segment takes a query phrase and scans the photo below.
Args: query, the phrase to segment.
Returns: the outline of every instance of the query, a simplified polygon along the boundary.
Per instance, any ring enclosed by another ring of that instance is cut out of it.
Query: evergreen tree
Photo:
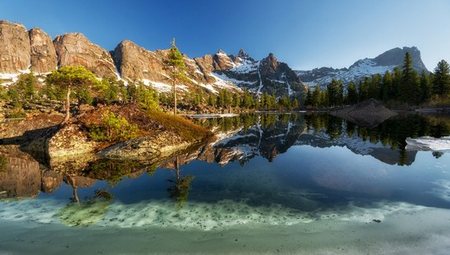
[[[420,102],[425,102],[430,99],[432,92],[432,85],[431,81],[430,76],[427,72],[423,71],[421,74],[420,81]]]
[[[21,74],[18,79],[18,80],[13,86],[14,89],[16,89],[21,100],[32,100],[37,94],[37,80],[33,73],[30,73],[26,74]]]
[[[70,98],[71,92],[74,87],[86,87],[93,84],[97,82],[95,75],[82,66],[64,66],[48,75],[46,79],[46,83],[50,85],[54,85],[66,88],[66,103],[65,101],[66,115],[62,125],[68,122],[70,118]]]
[[[393,81],[391,73],[388,71],[386,71],[383,77],[381,89],[380,93],[381,99],[381,100],[386,101],[390,100],[394,96],[393,85]]]
[[[435,69],[435,71],[433,81],[433,93],[442,96],[448,97],[450,93],[450,67],[448,63],[444,60],[441,60],[437,65]]]
[[[338,81],[333,79],[331,83],[327,86],[328,100],[329,105],[331,106],[335,106],[342,105],[343,101],[343,85],[341,81]]]
[[[402,97],[403,101],[410,103],[417,103],[418,101],[419,94],[418,93],[418,84],[418,77],[417,72],[413,69],[411,56],[409,52],[406,52],[405,55],[404,62],[402,70],[402,74],[401,87]]]
[[[394,67],[393,76],[392,93],[391,98],[396,100],[400,100],[400,95],[402,80],[402,72],[400,68],[396,67],[395,69]]]
[[[380,99],[381,83],[382,79],[381,75],[377,74],[374,74],[369,80],[368,96],[369,98]]]
[[[361,101],[367,100],[369,97],[369,85],[370,81],[368,77],[365,77],[364,81],[360,82],[359,85],[358,89],[359,99]]]
[[[305,105],[307,106],[311,106],[312,104],[312,94],[310,86],[307,91],[307,92],[305,100]]]
[[[355,83],[354,82],[350,82],[348,85],[347,90],[347,96],[346,103],[349,104],[356,104],[358,101],[358,95]]]
[[[321,103],[321,89],[319,85],[317,85],[314,90],[312,96],[311,105],[314,107],[319,107]]]
[[[177,98],[176,83],[178,82],[182,82],[186,81],[185,71],[186,67],[185,65],[183,56],[177,47],[175,41],[175,39],[173,39],[171,45],[170,51],[169,52],[168,59],[167,63],[170,69],[173,87],[174,111],[174,115],[178,114],[177,113]]]

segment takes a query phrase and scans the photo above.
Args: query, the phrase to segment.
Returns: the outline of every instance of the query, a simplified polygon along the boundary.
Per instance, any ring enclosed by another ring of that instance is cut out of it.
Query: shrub
[[[149,117],[154,120],[158,122],[168,130],[170,130],[178,134],[182,137],[187,140],[198,140],[206,137],[212,135],[207,129],[194,123],[188,119],[178,115],[168,114],[163,112],[157,111],[149,111]]]
[[[8,118],[12,119],[19,118],[24,118],[26,117],[26,113],[25,112],[22,108],[23,107],[15,107],[15,108],[5,114],[5,117]]]
[[[123,141],[135,138],[138,136],[139,130],[138,126],[134,124],[130,124],[125,118],[119,115],[114,114],[113,112],[108,111],[103,115],[101,124],[91,127],[89,131],[90,138],[96,141],[107,141],[112,142]]]
[[[4,155],[0,155],[0,172],[6,171],[7,165],[8,165],[8,161],[6,157]]]

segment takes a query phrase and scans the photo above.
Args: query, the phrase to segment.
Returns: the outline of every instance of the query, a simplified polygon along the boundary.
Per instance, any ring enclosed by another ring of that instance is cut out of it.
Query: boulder
[[[374,99],[369,99],[357,104],[334,111],[331,112],[332,115],[345,119],[361,126],[373,127],[398,114],[386,108],[381,102]]]

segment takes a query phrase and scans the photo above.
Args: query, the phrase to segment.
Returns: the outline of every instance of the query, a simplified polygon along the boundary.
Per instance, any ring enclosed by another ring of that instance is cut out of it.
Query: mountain
[[[44,76],[59,67],[71,65],[80,65],[85,67],[101,78],[113,77],[121,80],[126,84],[130,82],[136,83],[140,82],[157,90],[162,93],[170,92],[172,88],[172,82],[166,64],[169,50],[162,50],[150,51],[128,40],[121,41],[114,50],[109,51],[94,43],[81,33],[70,33],[59,35],[53,40],[42,30],[38,28],[34,28],[28,31],[24,26],[6,21],[0,21],[0,84],[7,85],[15,82],[20,74],[32,72],[37,75]],[[259,61],[255,60],[242,50],[236,56],[227,54],[220,50],[215,54],[192,59],[184,54],[184,59],[188,81],[176,87],[181,95],[193,92],[217,93],[223,89],[233,92],[241,92],[244,88],[259,95],[264,92],[280,96],[287,95],[291,96],[300,95],[303,91],[304,87],[297,75],[287,64],[279,62],[273,54]]]
[[[423,71],[428,71],[421,59],[421,54],[417,47],[404,47],[402,48],[396,48],[389,50],[374,58],[367,58],[356,61],[354,64],[347,68],[335,69],[336,68],[326,67],[318,68],[307,71],[296,71],[297,74],[303,82],[310,86],[320,85],[325,86],[330,83],[334,79],[341,80],[345,83],[349,83],[351,81],[361,80],[362,78],[376,74],[383,74],[387,71],[391,71],[396,67],[402,67],[404,58],[406,52],[411,53],[414,69],[420,73]]]
[[[285,63],[278,61],[274,54],[270,53],[267,57],[257,62],[245,52],[242,48],[237,55],[228,55],[221,50],[212,57],[214,74],[224,80],[235,84],[242,88],[247,89],[259,95],[265,92],[271,94],[278,96],[288,95],[289,96],[297,96],[302,93],[304,88],[302,83],[294,71]],[[196,61],[201,63],[203,59],[196,59]]]

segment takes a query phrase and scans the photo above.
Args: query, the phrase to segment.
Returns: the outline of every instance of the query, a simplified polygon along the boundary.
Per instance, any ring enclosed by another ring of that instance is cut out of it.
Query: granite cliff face
[[[168,55],[168,50],[162,50],[150,51],[128,40],[122,41],[114,50],[110,52],[91,42],[82,33],[70,33],[57,36],[53,41],[43,30],[36,28],[27,31],[24,26],[0,20],[0,84],[8,85],[16,81],[20,74],[30,72],[44,75],[60,67],[70,65],[80,65],[85,67],[101,78],[114,77],[122,80],[126,83],[142,83],[163,93],[172,91],[172,81],[166,63]],[[246,89],[259,95],[265,92],[279,96],[287,95],[292,96],[299,96],[303,90],[303,85],[287,64],[279,62],[273,54],[260,61],[255,60],[242,50],[236,55],[228,55],[220,49],[216,54],[204,56],[192,59],[185,55],[186,75],[188,80],[177,86],[180,94],[203,91],[207,93],[217,93],[223,89],[238,93]]]
[[[109,52],[97,45],[90,42],[82,33],[71,33],[55,37],[54,42],[53,41],[56,50],[59,67],[71,65],[80,65],[85,67],[101,78],[110,77],[117,77],[116,68]]]
[[[25,27],[21,25],[12,23],[5,21],[0,21],[0,73],[4,73],[9,74],[16,73],[21,71],[26,70],[30,67],[30,39],[27,31]]]
[[[171,70],[168,69],[167,65],[169,50],[162,50],[150,51],[130,41],[125,40],[118,45],[113,52],[113,58],[122,79],[128,82],[141,82],[156,89],[161,92],[168,92],[172,90],[172,79],[170,78]],[[234,84],[225,82],[215,77],[211,72],[213,69],[213,61],[206,61],[199,65],[197,61],[185,55],[184,59],[186,70],[187,81],[177,87],[181,93],[202,90],[209,92],[216,93],[221,89],[228,89],[234,91],[240,90]]]
[[[38,28],[34,28],[28,31],[30,40],[31,60],[31,70],[35,73],[42,74],[50,72],[57,69],[57,57],[55,48],[51,39],[49,35],[42,30]]]

